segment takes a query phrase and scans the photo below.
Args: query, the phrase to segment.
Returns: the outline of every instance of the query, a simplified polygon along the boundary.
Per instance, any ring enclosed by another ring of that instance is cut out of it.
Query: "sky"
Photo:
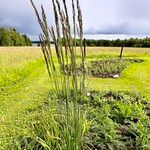
[[[117,35],[118,38],[120,34],[121,35],[130,35],[145,37],[150,35],[150,0],[80,0],[83,15],[84,29],[84,33],[90,37],[92,35],[96,35],[103,34],[106,38],[108,34],[109,35]],[[0,26],[13,27],[23,34],[27,34],[29,36],[33,39],[37,39],[37,35],[41,32],[34,12],[29,0],[0,0]],[[51,4],[51,0],[34,0],[38,8],[42,3],[46,11],[50,22],[54,22],[52,9]],[[71,1],[67,0],[65,1]]]

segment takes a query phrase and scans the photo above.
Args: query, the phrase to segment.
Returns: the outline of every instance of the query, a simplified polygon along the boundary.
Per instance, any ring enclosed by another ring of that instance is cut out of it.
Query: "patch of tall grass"
[[[89,127],[90,127],[90,125],[87,121],[86,117],[86,113],[81,110],[80,115],[79,122],[77,128],[78,133],[76,134],[76,130],[74,128],[74,122],[73,120],[74,116],[73,103],[70,103],[69,112],[69,132],[66,126],[66,119],[65,110],[66,112],[64,105],[59,105],[55,103],[51,103],[51,106],[50,106],[44,110],[44,107],[37,118],[32,123],[30,127],[31,128],[30,132],[31,133],[26,136],[22,137],[19,138],[19,143],[17,138],[16,143],[11,145],[9,145],[15,149],[38,149],[36,150],[43,149],[50,149],[48,150],[56,149],[60,150],[60,149],[64,150],[69,149],[69,150],[74,149],[84,149],[87,147],[85,143],[85,139],[83,138],[79,138],[82,137],[86,135]],[[74,138],[75,135],[77,136],[75,142]],[[49,108],[53,106],[52,105],[56,108]]]
[[[35,12],[40,26],[42,30],[42,32],[39,36],[40,41],[42,50],[46,64],[47,69],[56,97],[52,100],[57,100],[58,97],[61,97],[61,103],[59,102],[57,107],[49,107],[48,109],[53,112],[41,116],[41,118],[34,126],[34,135],[36,136],[31,136],[33,141],[33,147],[36,149],[56,149],[73,150],[84,149],[85,137],[85,133],[87,129],[87,125],[86,114],[82,112],[82,110],[78,102],[79,97],[77,93],[81,93],[83,99],[86,93],[85,82],[85,50],[83,47],[83,30],[82,15],[80,7],[79,0],[71,0],[72,8],[72,22],[70,16],[68,12],[68,7],[66,1],[67,0],[63,0],[61,4],[59,0],[52,0],[52,2],[55,20],[55,26],[48,26],[47,19],[43,6],[41,6],[41,15],[38,11],[33,1],[30,0]],[[76,39],[78,36],[80,43],[80,60],[81,66],[83,71],[80,77],[77,76],[77,72],[76,70],[77,66],[76,47]],[[71,75],[67,74],[66,67],[71,63],[72,71]],[[55,49],[55,55],[51,46],[51,39],[54,43]],[[61,38],[65,39],[64,40],[64,46],[63,48]],[[32,145],[32,143],[28,143],[24,145]],[[55,56],[58,60],[54,61]]]

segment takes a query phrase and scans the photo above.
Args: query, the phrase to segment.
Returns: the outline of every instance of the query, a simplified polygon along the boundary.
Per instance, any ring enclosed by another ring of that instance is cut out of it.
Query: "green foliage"
[[[27,36],[28,35],[23,35],[23,37],[27,46],[31,46],[32,44],[30,40]]]
[[[42,49],[51,81],[48,87],[48,92],[51,92],[51,86],[53,86],[54,93],[48,93],[42,102],[41,101],[38,96],[34,100],[29,96],[36,95],[40,95],[43,86],[44,87],[48,80],[45,80],[44,72],[39,68],[41,63],[34,63],[27,66],[27,71],[21,70],[16,70],[11,73],[17,76],[15,77],[23,77],[27,77],[33,74],[37,65],[37,72],[42,74],[38,82],[35,77],[34,84],[39,83],[36,89],[30,91],[29,86],[24,87],[26,83],[24,82],[22,89],[18,87],[18,90],[27,90],[26,94],[20,92],[20,95],[24,94],[21,98],[21,103],[17,97],[13,103],[8,98],[7,105],[2,106],[3,109],[8,108],[5,110],[0,110],[2,113],[1,121],[3,126],[2,130],[6,131],[12,118],[12,126],[17,132],[22,126],[16,126],[18,120],[21,120],[24,125],[28,129],[18,134],[16,133],[10,136],[10,140],[5,149],[45,150],[49,150],[53,149],[60,150],[85,150],[94,149],[104,150],[147,149],[150,145],[150,137],[148,133],[150,133],[149,103],[142,97],[136,94],[129,93],[107,92],[102,93],[93,91],[90,91],[88,95],[86,95],[85,81],[85,57],[82,45],[82,17],[79,5],[79,1],[77,0],[78,17],[74,16],[75,12],[73,12],[74,29],[74,37],[75,37],[76,27],[75,18],[77,17],[79,21],[80,45],[81,55],[80,60],[82,68],[81,76],[78,78],[76,70],[78,61],[76,58],[76,43],[72,44],[77,40],[72,40],[69,20],[65,0],[63,2],[65,10],[59,8],[59,1],[52,1],[53,4],[56,22],[56,33],[53,27],[49,29],[47,26],[46,17],[43,7],[42,7],[42,18],[38,13],[32,0],[31,1],[34,8],[43,32],[40,36],[40,38]],[[114,66],[113,61],[106,61],[102,62],[102,71],[110,72],[116,68],[116,63]],[[62,33],[59,31],[64,31],[65,41],[64,43],[66,52],[62,47],[61,41],[59,37]],[[72,71],[70,77],[65,71],[65,66],[71,63],[71,69]],[[54,55],[54,51],[51,47],[50,38],[51,33],[54,41],[56,55]],[[27,124],[28,117],[30,114],[32,119]],[[14,78],[8,81],[12,86]],[[12,90],[11,92],[5,93],[9,95],[13,91],[15,96],[15,92]],[[73,11],[75,10],[74,4],[72,0]],[[24,38],[21,43],[27,42]],[[26,100],[26,95],[29,94],[28,100]],[[124,63],[119,69],[124,68]],[[8,79],[2,78],[5,82]],[[10,107],[14,107],[12,112]],[[20,81],[16,80],[17,85]],[[112,64],[112,70],[109,66]],[[3,104],[4,100],[2,99],[1,103]],[[62,25],[62,29],[58,28]],[[9,84],[5,84],[6,88]],[[20,114],[23,118],[19,118]],[[59,22],[63,23],[60,26]],[[16,106],[11,106],[12,103]]]
[[[22,35],[15,30],[16,29],[8,28],[0,28],[0,46],[31,46],[31,42],[29,38],[25,35]]]
[[[104,78],[113,78],[115,74],[116,75],[120,75],[122,71],[128,67],[129,67],[130,64],[135,63],[139,63],[143,62],[143,60],[137,59],[124,59],[108,58],[110,59],[106,58],[105,59],[97,60],[95,60],[87,62],[86,69],[86,74],[90,76]],[[77,74],[80,75],[83,71],[82,67],[80,66],[78,67],[77,68]],[[66,66],[67,73],[70,75],[72,71],[71,68],[72,70],[71,66],[68,67]]]
[[[68,13],[68,7],[66,1],[62,1],[63,7],[59,0],[52,0],[53,9],[55,22],[55,26],[48,27],[47,18],[43,6],[41,6],[41,10],[42,14],[38,12],[37,8],[34,4],[33,0],[30,0],[33,7],[42,32],[39,36],[41,48],[43,53],[47,69],[51,82],[56,93],[56,99],[61,95],[61,102],[63,107],[65,108],[62,114],[61,113],[62,118],[58,119],[59,123],[54,119],[53,128],[49,121],[46,126],[39,126],[40,129],[47,128],[48,133],[49,131],[50,138],[42,138],[43,136],[45,137],[45,131],[41,132],[41,138],[42,140],[38,143],[44,147],[44,149],[54,149],[75,150],[82,149],[84,134],[82,128],[84,124],[82,121],[82,114],[79,106],[77,102],[77,90],[85,96],[85,71],[82,74],[79,81],[76,71],[77,58],[76,55],[76,45],[77,29],[78,27],[80,45],[81,57],[80,61],[82,65],[82,69],[85,70],[85,58],[84,52],[82,44],[83,38],[83,28],[82,15],[80,7],[79,0],[75,1],[71,1],[72,5],[72,14],[73,28],[74,32],[72,37],[71,25],[70,20],[71,18]],[[71,63],[72,73],[70,76],[66,75],[66,71],[65,66],[68,66],[69,63]],[[55,48],[51,47],[51,40],[53,40]],[[63,36],[64,42],[62,46],[61,34]],[[58,112],[60,112],[63,108],[59,107]],[[54,58],[58,58],[55,60],[54,62]],[[55,53],[54,55],[53,50]]]
[[[9,146],[13,149],[25,149],[30,150],[28,149],[33,149],[37,150],[42,149],[50,150],[55,148],[57,150],[64,150],[68,149],[68,144],[67,146],[68,141],[70,146],[69,150],[71,150],[75,149],[74,144],[75,141],[73,140],[76,135],[74,128],[74,122],[73,118],[74,118],[73,106],[69,109],[70,114],[69,121],[71,122],[70,127],[70,131],[68,132],[72,133],[68,140],[68,133],[66,124],[65,109],[62,104],[61,106],[57,103],[52,98],[50,102],[47,101],[45,106],[42,107],[42,110],[30,127],[30,134],[25,137],[19,137],[15,144],[14,143]],[[84,149],[84,139],[80,140],[80,137],[86,136],[88,129],[89,126],[87,121],[85,117],[87,113],[83,112],[80,119],[80,123],[77,130],[78,132],[78,137],[76,142],[80,143],[76,149]],[[54,107],[52,109],[51,105],[52,106]],[[82,147],[82,148],[80,146],[81,143]],[[59,111],[56,110],[59,109]]]
[[[91,91],[89,96],[84,97],[85,101],[80,100],[83,98],[81,93],[78,93],[78,102],[80,105],[80,121],[77,128],[78,134],[77,139],[80,144],[80,149],[88,150],[91,149],[108,150],[112,150],[139,149],[148,150],[150,143],[150,121],[149,112],[150,102],[148,102],[141,96],[137,93],[121,92],[101,92]],[[47,100],[43,103],[42,107],[38,108],[38,114],[35,118],[30,127],[29,133],[25,136],[21,137],[16,137],[14,142],[10,145],[11,149],[28,149],[26,150],[35,149],[48,149],[50,150],[54,148],[57,150],[65,150],[69,147],[65,144],[69,142],[71,146],[69,150],[74,149],[74,141],[73,139],[76,134],[74,128],[74,121],[73,102],[71,108],[70,106],[69,111],[70,133],[71,131],[70,139],[68,139],[68,133],[66,125],[65,108],[63,104],[62,97],[60,95],[59,99],[56,94],[52,92]],[[79,138],[82,136],[82,139]]]
[[[118,47],[122,47],[120,46],[129,47],[150,47],[150,38],[146,38],[142,39],[134,38],[136,39],[130,38],[132,39],[119,40],[121,39],[113,40],[86,40],[86,45],[89,46],[100,46],[107,47],[105,46]]]
[[[88,108],[88,112],[91,120],[92,119],[93,119],[93,123],[91,129],[89,130],[90,132],[90,139],[93,143],[94,148],[92,149],[113,149],[123,150],[128,149],[143,149],[148,150],[148,149],[150,145],[150,122],[149,111],[148,109],[150,105],[150,103],[145,101],[145,99],[138,94],[136,93],[131,93],[125,92],[127,93],[119,92],[120,93],[114,92],[106,92],[102,93],[93,91],[95,92],[90,92],[88,103],[84,104],[86,109]]]
[[[0,83],[4,88],[0,92],[0,107],[1,121],[0,132],[1,130],[0,139],[0,149],[9,149],[16,150],[20,148],[29,150],[38,145],[44,145],[46,141],[49,141],[49,137],[47,138],[46,130],[50,131],[58,129],[62,129],[65,125],[60,123],[65,120],[63,116],[65,112],[62,97],[55,97],[51,98],[50,89],[53,85],[49,81],[45,67],[42,60],[35,61],[36,54],[41,52],[35,50],[35,54],[32,50],[26,51],[22,48],[20,48],[17,53],[13,50],[9,51],[3,50],[4,54],[0,50],[1,62]],[[83,123],[82,130],[84,134],[82,139],[84,148],[87,146],[91,149],[100,149],[99,147],[107,149],[121,149],[125,150],[128,145],[130,149],[135,149],[135,144],[137,149],[149,150],[149,125],[150,105],[147,101],[147,99],[140,96],[140,94],[136,94],[120,92],[88,92],[91,93],[88,99],[82,96],[78,95],[78,102],[81,109],[80,111],[81,119]],[[101,91],[113,85],[112,90],[120,91],[121,90],[125,91],[129,89],[131,85],[139,86],[139,90],[141,94],[150,96],[148,88],[149,84],[149,67],[148,65],[150,60],[146,53],[139,58],[138,50],[134,54],[137,58],[145,61],[139,64],[134,63],[123,73],[124,77],[116,80],[110,79],[106,79],[90,78],[89,83],[89,88],[94,87],[94,89]],[[95,59],[99,58],[100,54],[95,58],[91,53],[89,58]],[[71,103],[69,111],[72,119],[72,105]],[[43,139],[37,142],[36,135]],[[131,80],[137,82],[130,84],[126,84]],[[73,126],[72,121],[70,120],[71,130]],[[129,58],[132,53],[126,53]],[[59,130],[61,135],[66,134]],[[57,142],[53,136],[53,142]],[[55,137],[59,136],[57,131]],[[139,91],[133,88],[132,91]],[[7,82],[4,87],[4,82]],[[5,64],[5,67],[1,66]],[[61,146],[65,148],[65,145]],[[55,115],[55,120],[53,119]],[[63,142],[64,138],[62,138]]]
[[[132,63],[142,62],[142,60],[138,59],[115,59],[111,58],[113,59],[104,59],[95,61],[91,61],[88,66],[88,73],[93,76],[96,77],[103,77],[105,78],[110,77],[114,77],[115,74],[120,75],[123,70],[125,69]]]

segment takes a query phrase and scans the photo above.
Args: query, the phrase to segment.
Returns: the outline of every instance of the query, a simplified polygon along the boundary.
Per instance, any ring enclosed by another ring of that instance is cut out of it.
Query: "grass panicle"
[[[67,149],[71,150],[71,149],[75,150],[80,149],[83,136],[81,127],[82,125],[81,112],[78,102],[78,97],[77,93],[81,93],[86,94],[82,92],[85,91],[85,71],[83,72],[82,76],[78,77],[77,72],[77,63],[81,64],[83,70],[85,70],[85,58],[83,46],[82,42],[83,40],[83,30],[82,15],[79,2],[78,0],[76,2],[76,4],[74,0],[71,1],[72,5],[72,18],[69,17],[68,7],[66,1],[67,0],[63,0],[61,4],[59,0],[52,0],[53,12],[54,12],[55,26],[48,27],[46,16],[43,6],[41,6],[41,16],[38,11],[33,1],[30,0],[33,7],[38,20],[40,26],[42,30],[42,34],[39,36],[43,54],[44,54],[44,57],[49,75],[52,81],[58,96],[62,94],[63,100],[61,101],[65,101],[66,135],[66,141]],[[81,61],[77,60],[76,51],[76,39],[77,27],[79,30],[80,45],[81,55]],[[70,106],[73,110],[73,128],[72,130],[70,116]],[[70,64],[72,72],[70,76],[67,72],[66,67],[68,67]],[[54,60],[55,56],[53,50],[55,49],[55,53],[58,61]],[[51,39],[54,44],[54,49],[51,46]],[[64,40],[64,45],[62,45],[62,40]],[[73,30],[73,36],[72,33],[72,28]],[[72,97],[69,96],[72,95]],[[70,104],[73,103],[73,105]],[[73,23],[73,28],[72,26]]]

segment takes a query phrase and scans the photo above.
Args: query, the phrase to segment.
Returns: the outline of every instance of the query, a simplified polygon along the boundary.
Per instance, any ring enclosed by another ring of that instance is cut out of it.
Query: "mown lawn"
[[[116,79],[111,79],[93,78],[89,78],[87,84],[88,84],[90,89],[104,91],[102,90],[111,91],[109,90],[116,91],[130,91],[139,92],[143,95],[149,99],[150,99],[150,66],[149,68],[150,62],[150,49],[146,48],[124,48],[124,51],[123,58],[137,58],[145,61],[141,63],[134,63],[128,66],[122,73],[120,78]],[[106,57],[108,58],[112,57],[114,58],[118,57],[119,53],[118,55],[120,49],[118,48],[95,48],[94,46],[94,51],[92,48],[88,48],[89,54],[88,56],[90,60],[96,59],[102,59]]]
[[[49,96],[49,93],[52,87],[51,86],[44,62],[42,54],[39,48],[26,48],[28,47],[16,48],[17,47],[12,48],[6,47],[8,48],[0,48],[0,117],[0,149],[5,149],[5,146],[9,144],[16,135],[26,134],[28,131],[27,125],[37,116],[38,109]],[[140,63],[131,64],[128,68],[123,71],[120,78],[116,79],[110,79],[94,78],[88,77],[87,86],[89,90],[110,91],[128,91],[139,92],[148,100],[150,100],[150,49],[146,48],[125,48],[124,51],[123,57],[132,58],[138,58],[144,60],[144,62]],[[94,47],[92,48],[87,48],[87,61],[113,57],[112,58],[118,57],[120,48],[100,48]]]

